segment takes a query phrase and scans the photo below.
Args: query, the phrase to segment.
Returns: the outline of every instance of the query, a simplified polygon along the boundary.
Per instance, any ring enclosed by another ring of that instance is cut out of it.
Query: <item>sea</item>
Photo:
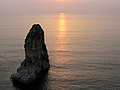
[[[120,19],[119,15],[91,15],[75,14],[58,13],[54,14],[45,14],[33,16],[0,16],[0,90],[28,90],[21,87],[15,86],[10,79],[10,76],[15,73],[17,69],[21,64],[25,57],[24,48],[24,41],[26,36],[33,24],[40,24],[44,31],[45,37],[45,41],[48,51],[50,62],[50,69],[48,73],[42,81],[31,88],[31,90],[120,90]]]

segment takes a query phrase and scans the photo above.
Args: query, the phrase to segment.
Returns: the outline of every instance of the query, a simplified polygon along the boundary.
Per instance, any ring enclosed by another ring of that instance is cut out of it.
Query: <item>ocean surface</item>
[[[63,13],[57,14],[44,15],[36,16],[0,16],[0,90],[26,90],[23,88],[17,87],[13,85],[10,79],[11,74],[16,73],[17,68],[19,67],[21,63],[24,59],[24,40],[28,32],[34,23],[39,23],[44,30],[45,34],[45,40],[49,54],[50,61],[51,67],[48,74],[41,84],[35,86],[30,90],[120,90],[120,17],[116,15],[77,15],[72,15]]]

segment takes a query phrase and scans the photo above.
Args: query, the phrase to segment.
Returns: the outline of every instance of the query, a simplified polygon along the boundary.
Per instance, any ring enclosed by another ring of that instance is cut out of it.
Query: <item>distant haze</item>
[[[102,14],[119,15],[120,13],[120,0],[0,0],[0,15],[33,15],[48,14],[64,12],[65,13],[70,13],[75,14],[73,13],[84,14]]]

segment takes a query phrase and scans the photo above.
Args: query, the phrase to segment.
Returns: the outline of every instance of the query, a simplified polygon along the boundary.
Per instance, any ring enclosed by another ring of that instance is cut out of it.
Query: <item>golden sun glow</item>
[[[59,51],[63,51],[61,52],[59,53],[62,54],[63,54],[65,50],[66,52],[68,49],[67,42],[68,44],[67,33],[66,35],[67,31],[67,27],[66,29],[67,22],[66,24],[67,20],[67,18],[66,20],[67,15],[63,13],[60,13],[58,16],[58,21],[57,25],[58,23],[58,28],[56,32],[57,32],[56,37],[57,35],[56,41],[57,39],[57,42],[55,46],[55,49]],[[71,59],[71,57],[67,56],[62,56],[64,57],[59,56],[61,57],[57,56],[57,58],[56,56],[54,61],[55,63],[61,65],[59,64],[63,65],[61,64],[67,64]],[[62,72],[58,73],[60,72],[56,73],[56,75],[59,74],[65,74]]]
[[[69,2],[73,0],[56,0],[54,1],[61,2]]]
[[[65,22],[64,17],[64,13],[60,13],[60,19],[59,23],[60,29],[61,32],[65,30]]]
[[[65,42],[66,44],[66,40],[65,27],[65,14],[64,13],[60,13],[59,18],[60,18],[59,21],[58,26],[59,24],[59,30],[58,39],[60,44],[58,46],[60,50],[65,50],[66,48],[64,45]]]

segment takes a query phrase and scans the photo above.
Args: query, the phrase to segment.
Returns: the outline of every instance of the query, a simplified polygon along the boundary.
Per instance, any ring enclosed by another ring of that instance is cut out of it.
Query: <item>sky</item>
[[[120,0],[0,0],[0,15],[31,15],[48,14],[61,13],[61,12],[65,13],[78,14],[107,14],[116,15],[120,15]]]

